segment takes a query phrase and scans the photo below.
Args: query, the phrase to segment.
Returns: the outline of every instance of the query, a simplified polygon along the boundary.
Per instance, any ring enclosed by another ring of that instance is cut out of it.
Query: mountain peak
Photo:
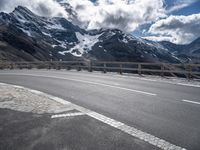
[[[23,15],[35,16],[35,14],[31,12],[28,8],[21,6],[17,6],[19,7],[16,7],[12,13],[14,14],[19,13]]]

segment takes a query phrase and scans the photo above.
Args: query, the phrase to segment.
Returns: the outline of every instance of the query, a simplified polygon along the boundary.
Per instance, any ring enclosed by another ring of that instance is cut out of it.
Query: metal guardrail
[[[126,62],[113,62],[91,61],[40,61],[38,62],[1,62],[0,65],[0,69],[30,69],[34,68],[41,69],[58,69],[56,70],[65,69],[69,70],[72,69],[76,69],[79,71],[83,69],[91,72],[92,71],[103,71],[104,73],[109,72],[119,72],[120,74],[125,73],[138,73],[139,75],[146,74],[151,74],[165,76],[172,76],[185,77],[189,79],[195,78],[199,78],[200,80],[200,64],[180,64],[158,63],[148,63]]]

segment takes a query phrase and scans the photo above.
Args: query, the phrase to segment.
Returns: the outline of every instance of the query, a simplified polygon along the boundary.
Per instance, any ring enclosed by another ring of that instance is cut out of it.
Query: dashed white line
[[[200,105],[200,102],[193,101],[189,100],[181,100],[184,102],[195,104]]]
[[[73,113],[66,115],[68,114],[65,114],[55,115],[50,118],[63,117],[67,117],[75,115],[81,115],[85,115],[85,114],[100,121],[124,132],[132,136],[140,139],[146,142],[164,150],[186,150],[186,149],[168,142],[164,140],[154,136],[148,133],[142,131],[118,121],[105,116],[96,112],[90,110],[86,108],[76,105],[65,100],[48,94],[39,91],[37,92],[34,90],[28,88],[22,87],[25,89],[33,92],[34,93],[38,93],[40,95],[46,96],[53,100],[65,105],[68,104],[72,105],[76,110],[80,111],[80,114],[79,112],[76,114],[77,113],[71,114]],[[12,84],[8,84],[6,85],[10,85]],[[11,86],[15,86],[15,87],[17,86],[13,85]],[[20,87],[21,89],[21,86]]]
[[[71,78],[57,77],[55,76],[41,75],[25,74],[18,74],[10,73],[6,73],[4,74],[13,75],[18,75],[18,76],[22,75],[26,76],[41,77],[49,78],[62,79],[72,81],[80,82],[89,84],[98,85],[102,86],[109,87],[117,89],[124,90],[137,93],[148,95],[153,96],[157,96],[157,94],[144,91],[137,90],[133,89],[125,88],[126,87],[121,87],[113,85],[112,85],[101,83],[89,81],[87,81],[76,79]]]

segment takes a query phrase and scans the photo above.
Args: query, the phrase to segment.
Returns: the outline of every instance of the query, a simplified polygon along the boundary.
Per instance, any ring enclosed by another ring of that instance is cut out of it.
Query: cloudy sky
[[[170,41],[179,44],[184,44],[189,43],[199,37],[200,37],[200,0],[0,0],[0,11],[9,12],[13,11],[14,8],[19,5],[26,6],[31,10],[39,15],[44,16],[61,16],[66,18],[86,29],[113,28],[117,28],[122,30],[125,32],[130,33],[136,36],[158,41],[163,40]],[[65,11],[66,7],[68,11]]]

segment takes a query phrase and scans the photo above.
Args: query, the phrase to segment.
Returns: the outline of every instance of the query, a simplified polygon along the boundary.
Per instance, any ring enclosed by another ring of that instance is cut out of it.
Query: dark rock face
[[[115,29],[104,29],[87,31],[73,24],[66,19],[57,17],[55,18],[47,18],[38,16],[32,13],[31,11],[24,7],[19,6],[11,14],[0,13],[0,61],[34,61],[41,60],[39,61],[60,60],[83,60],[88,59],[106,61],[120,61],[143,62],[161,62],[180,63],[181,61],[175,53],[174,47],[177,46],[172,44],[173,50],[169,49],[169,44],[155,42],[135,37],[129,34],[123,33],[122,31]],[[66,6],[67,11],[70,11],[70,7]],[[198,53],[198,49],[192,53]],[[195,47],[199,47],[197,43]]]

